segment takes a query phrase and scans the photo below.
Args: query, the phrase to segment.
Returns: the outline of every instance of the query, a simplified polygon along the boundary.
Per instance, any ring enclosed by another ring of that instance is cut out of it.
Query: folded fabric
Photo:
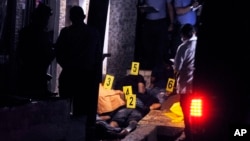
[[[112,90],[106,89],[100,83],[99,88],[98,105],[97,113],[100,114],[111,112],[115,110],[120,107],[125,105],[125,100],[121,97],[124,96],[123,92],[120,90],[116,90],[110,89]]]

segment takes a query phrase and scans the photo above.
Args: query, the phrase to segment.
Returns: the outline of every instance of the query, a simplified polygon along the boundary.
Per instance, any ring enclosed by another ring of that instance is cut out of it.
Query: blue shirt
[[[188,23],[194,25],[196,24],[196,12],[191,10],[190,8],[190,11],[184,14],[178,15],[177,14],[177,19],[180,24],[183,25]],[[186,7],[191,5],[192,4],[192,0],[174,0],[174,6],[175,8],[182,7]]]
[[[169,1],[171,0],[145,0],[145,3],[146,5],[154,7],[157,11],[158,9],[158,12],[150,13],[149,12],[146,16],[146,19],[152,20],[156,20],[163,19],[168,17],[167,14],[168,16],[167,9],[167,3],[171,2]]]

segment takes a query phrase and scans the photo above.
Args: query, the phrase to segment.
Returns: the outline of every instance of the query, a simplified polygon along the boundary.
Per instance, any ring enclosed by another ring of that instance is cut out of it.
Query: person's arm
[[[61,67],[63,67],[67,64],[65,64],[66,60],[65,62],[66,59],[64,58],[68,58],[63,54],[68,51],[65,51],[65,47],[64,47],[65,45],[67,30],[66,26],[65,28],[61,29],[60,33],[55,44],[54,50],[55,48],[55,54],[57,62]]]
[[[151,111],[152,110],[155,110],[160,109],[161,105],[160,103],[154,103],[149,107]]]
[[[139,82],[138,85],[138,92],[144,94],[146,92],[146,88],[144,83]]]
[[[153,88],[155,83],[156,78],[153,76],[151,76],[150,79],[150,83],[149,88]]]
[[[169,17],[170,23],[168,29],[168,31],[173,31],[174,27],[174,8],[171,2],[168,2],[167,4]]]
[[[176,79],[177,79],[179,75],[179,71],[175,70],[174,71],[174,75]]]
[[[197,2],[196,2],[192,3],[192,4],[185,7],[180,7],[176,6],[175,8],[176,10],[176,14],[180,15],[184,14],[188,12],[199,5],[199,3]]]

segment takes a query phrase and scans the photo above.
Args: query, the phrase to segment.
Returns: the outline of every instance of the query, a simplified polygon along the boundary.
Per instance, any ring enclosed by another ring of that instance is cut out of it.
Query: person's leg
[[[167,93],[166,95],[166,90],[158,87],[153,87],[155,88],[147,89],[148,94],[152,95],[158,99],[160,103],[163,103],[165,101],[166,97]]]
[[[72,77],[76,79],[75,82],[76,83],[70,82],[74,84],[74,89],[71,90],[72,94],[74,95],[73,100],[73,116],[76,117],[83,116],[83,115],[87,117],[85,127],[86,125],[86,141],[90,140],[88,141],[96,140],[96,119],[97,109],[98,93],[99,83],[89,77],[86,78],[85,74],[90,74],[90,76],[93,76],[94,75],[90,73],[86,73],[82,72],[84,73],[77,76]],[[81,84],[83,84],[82,82],[83,80],[87,82],[89,82],[84,85]],[[88,93],[86,93],[86,90],[88,90]]]
[[[98,121],[96,122],[99,133],[104,134],[106,133],[107,136],[114,138],[123,138],[124,136],[120,134],[122,125],[127,121],[127,118],[130,113],[132,110],[125,107],[122,108],[118,110],[114,113],[112,115],[112,119],[111,117],[110,123],[108,123],[105,121]]]
[[[138,121],[142,119],[143,116],[142,113],[135,109],[133,109],[131,113],[127,118],[127,124],[126,128],[123,129],[123,131],[121,131],[121,134],[126,135],[135,129],[136,129]]]
[[[118,124],[119,127],[124,127],[125,124],[126,126],[126,122],[128,117],[131,113],[133,109],[129,109],[129,108],[124,107],[120,109],[113,115],[113,116],[111,120],[114,125],[112,126],[115,126],[115,124]]]
[[[170,57],[169,53],[170,55],[169,47],[170,49],[168,42],[169,42],[168,33],[168,23],[166,19],[162,19],[164,20],[159,20],[157,23],[156,29],[155,29],[158,35],[155,44],[157,44],[158,48],[156,53],[155,64],[158,64],[162,62],[162,61],[167,59],[170,58]]]
[[[189,110],[190,104],[189,94],[180,94],[180,105],[182,109],[184,118],[184,126],[185,124],[184,133],[185,135],[183,139],[180,139],[180,141],[184,140],[187,141],[191,141],[192,137],[191,139],[190,123],[189,120],[190,114]]]
[[[119,126],[118,122],[114,121],[112,121],[108,124],[110,124],[110,126],[115,127],[119,127]]]
[[[141,68],[144,69],[152,69],[154,65],[155,53],[156,52],[154,47],[157,46],[154,44],[155,36],[156,36],[153,31],[154,31],[153,26],[151,22],[151,21],[146,20],[148,21],[145,21],[144,26],[142,33],[142,48],[141,52],[142,56]]]

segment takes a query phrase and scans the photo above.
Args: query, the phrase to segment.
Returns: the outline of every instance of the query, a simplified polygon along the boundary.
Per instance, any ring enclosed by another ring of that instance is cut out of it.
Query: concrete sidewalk
[[[173,122],[173,119],[167,116],[166,113],[171,113],[170,108],[174,103],[179,101],[179,95],[171,95],[163,104],[161,110],[152,110],[138,123],[138,127],[132,132],[123,139],[120,141],[168,141],[168,139],[173,140],[179,136],[182,132],[184,128],[184,124],[183,120],[178,122]]]
[[[70,117],[70,110],[69,101],[65,99],[60,99],[54,98],[46,100],[38,101],[31,101],[27,103],[23,103],[22,105],[1,107],[0,110],[0,140],[3,141],[84,141],[85,135],[85,118],[78,118],[78,119]]]

